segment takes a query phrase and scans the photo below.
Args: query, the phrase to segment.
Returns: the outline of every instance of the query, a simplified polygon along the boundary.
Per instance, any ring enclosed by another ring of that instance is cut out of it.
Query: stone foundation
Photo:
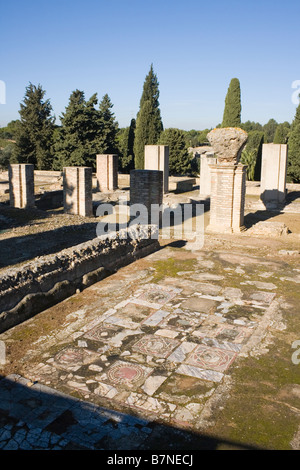
[[[76,293],[77,289],[81,290],[117,271],[121,267],[129,264],[137,259],[156,251],[159,247],[158,240],[149,238],[149,226],[139,228],[140,229],[133,238],[133,228],[130,229],[130,237],[119,239],[113,234],[104,240],[98,238],[54,254],[38,258],[20,267],[8,269],[0,278],[0,333],[30,318],[40,312]]]

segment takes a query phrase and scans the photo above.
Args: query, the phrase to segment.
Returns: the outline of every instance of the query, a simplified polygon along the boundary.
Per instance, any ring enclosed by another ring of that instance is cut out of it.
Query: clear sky
[[[265,124],[271,117],[280,122],[293,120],[297,106],[292,100],[292,83],[300,79],[299,45],[300,41],[300,0],[253,0],[246,2],[234,0],[84,0],[18,0],[10,1],[1,0],[0,15],[0,82],[6,86],[5,104],[0,100],[0,126],[5,126],[9,121],[19,118],[19,107],[29,83],[40,84],[49,98],[58,121],[68,102],[71,92],[77,89],[83,90],[87,99],[96,92],[100,101],[107,92],[113,104],[113,110],[120,127],[128,126],[138,110],[144,80],[152,63],[159,82],[160,106],[164,127],[200,130],[213,127],[222,121],[225,97],[231,78],[236,77],[240,79],[242,99],[242,122],[249,120]]]

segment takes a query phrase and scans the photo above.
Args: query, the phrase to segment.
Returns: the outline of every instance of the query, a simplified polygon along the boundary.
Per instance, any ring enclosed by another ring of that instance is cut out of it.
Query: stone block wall
[[[108,235],[105,239],[97,238],[60,252],[40,257],[16,268],[8,268],[0,278],[0,333],[26,320],[76,293],[77,288],[81,290],[97,282],[115,272],[120,268],[136,260],[153,252],[159,248],[159,241],[150,237],[148,227],[139,227],[133,234],[133,227],[127,237],[123,232],[122,237],[118,238],[116,233]]]
[[[64,172],[63,177],[64,205],[64,210],[66,213],[90,217],[93,213],[92,206],[92,168],[88,167],[65,167],[63,171]]]
[[[13,164],[9,166],[9,180],[10,202],[10,206],[18,208],[27,208],[35,206],[34,185],[34,164]]]
[[[96,157],[96,172],[99,189],[101,192],[117,190],[118,186],[118,155],[112,154],[98,154]]]

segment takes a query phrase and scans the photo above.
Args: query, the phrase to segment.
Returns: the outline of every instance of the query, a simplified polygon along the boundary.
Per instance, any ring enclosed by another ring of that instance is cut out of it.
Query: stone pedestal
[[[67,167],[63,169],[63,181],[64,203],[64,212],[67,213],[89,217],[93,215],[92,204],[92,168],[88,167]]]
[[[98,184],[99,188],[101,192],[117,190],[118,186],[118,155],[112,154],[98,154],[96,157],[96,172]]]
[[[141,223],[150,224],[155,224],[161,221],[161,211],[158,215],[158,206],[161,206],[163,201],[163,171],[147,170],[132,170],[130,173],[130,206],[139,205],[134,208],[140,213],[140,217]],[[137,214],[131,212],[131,216]],[[152,213],[155,219],[151,218]]]
[[[286,192],[286,178],[287,164],[288,148],[286,144],[274,144],[263,144],[262,153],[261,184],[261,192],[260,197],[262,202],[267,209],[275,209],[285,202]]]
[[[168,193],[169,189],[169,147],[162,145],[145,145],[144,162],[144,170],[154,170],[163,171],[163,189],[164,193]]]
[[[202,154],[200,157],[201,162],[200,165],[200,189],[199,193],[201,197],[205,198],[210,197],[211,193],[211,173],[210,166],[217,163],[217,159],[216,157],[212,155]]]
[[[10,201],[10,206],[18,208],[27,208],[35,206],[34,187],[34,164],[13,164],[9,166],[9,179]]]
[[[244,231],[244,215],[246,184],[246,166],[241,164],[216,164],[210,166],[211,172],[211,191],[210,214],[210,223],[206,230],[209,232],[218,232],[229,233]]]

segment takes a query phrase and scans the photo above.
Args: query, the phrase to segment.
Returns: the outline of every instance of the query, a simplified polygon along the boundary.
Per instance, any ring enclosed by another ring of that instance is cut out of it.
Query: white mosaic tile
[[[201,379],[216,382],[220,382],[223,378],[224,374],[220,372],[209,370],[200,369],[200,368],[194,366],[183,364],[182,363],[176,371],[179,374],[185,375],[198,378]]]

